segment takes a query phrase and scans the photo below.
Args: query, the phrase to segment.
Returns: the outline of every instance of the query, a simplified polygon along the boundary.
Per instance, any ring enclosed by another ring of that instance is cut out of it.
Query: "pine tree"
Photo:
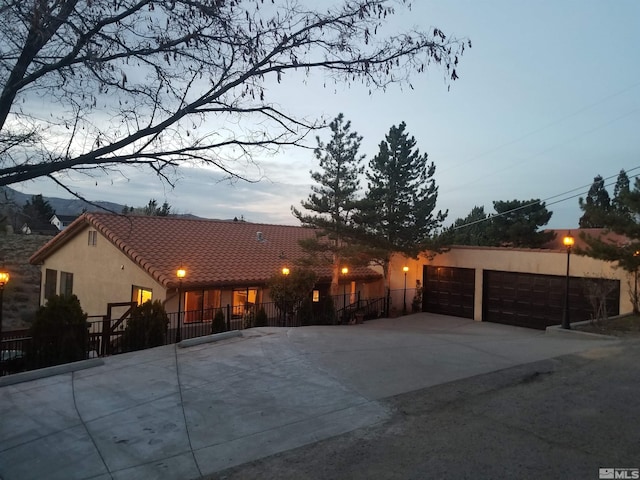
[[[393,253],[397,252],[414,257],[428,245],[435,230],[439,228],[447,213],[439,211],[434,214],[438,190],[434,178],[436,166],[433,162],[429,163],[427,154],[422,154],[416,147],[417,141],[406,132],[406,125],[403,121],[399,126],[392,126],[389,132],[379,146],[379,152],[369,163],[369,169],[367,173],[368,189],[364,199],[361,203],[357,221],[372,255],[382,264],[387,285],[389,281],[389,263]]]
[[[522,201],[518,200],[504,201],[494,201],[493,203],[496,215],[492,216],[490,222],[490,237],[494,245],[498,246],[505,245],[523,248],[539,248],[556,237],[553,232],[539,231],[539,228],[547,224],[552,216],[552,212],[548,211],[544,203],[537,199]]]
[[[630,194],[630,181],[624,169],[622,169],[617,178],[611,203],[611,208],[613,212],[631,221],[631,212],[624,199]]]
[[[488,245],[492,244],[489,234],[490,221],[488,219],[483,206],[474,206],[470,213],[464,218],[459,218],[455,220],[453,224],[442,233],[442,242],[448,245],[471,245],[475,246]]]
[[[362,138],[355,131],[351,131],[351,123],[345,120],[342,112],[329,125],[332,135],[330,141],[325,145],[318,136],[314,155],[319,160],[320,171],[310,171],[311,177],[316,184],[311,187],[312,192],[306,201],[301,202],[303,209],[311,213],[306,213],[292,206],[292,213],[304,226],[316,228],[318,232],[317,238],[304,242],[303,247],[319,261],[324,261],[332,265],[332,293],[337,295],[341,263],[351,256],[348,239],[352,237],[352,215],[357,202],[357,194],[360,187],[359,175],[363,174],[363,165],[364,155],[358,154]]]
[[[579,220],[579,224],[580,228],[601,228],[604,226],[602,217],[608,213],[611,207],[611,203],[609,195],[606,189],[603,177],[598,174],[594,179],[585,199],[581,197],[579,199],[579,204],[584,213]]]

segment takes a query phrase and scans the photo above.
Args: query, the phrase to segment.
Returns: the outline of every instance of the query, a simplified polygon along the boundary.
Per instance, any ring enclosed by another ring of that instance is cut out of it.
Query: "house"
[[[58,231],[62,231],[77,219],[79,217],[76,215],[62,215],[54,214],[49,221],[53,225],[57,228]]]
[[[637,294],[637,274],[627,272],[612,263],[577,254],[577,250],[586,248],[580,232],[595,236],[607,235],[609,239],[623,244],[626,240],[622,237],[597,229],[572,230],[575,243],[570,256],[562,242],[563,236],[567,233],[567,229],[556,231],[556,238],[542,249],[463,246],[452,246],[447,252],[436,255],[423,254],[417,259],[408,259],[396,254],[391,263],[392,305],[403,305],[404,278],[403,267],[406,267],[408,297],[413,298],[417,280],[423,290],[420,309],[424,311],[463,317],[472,319],[541,329],[561,323],[564,308],[567,274],[567,260],[569,260],[569,289],[568,293],[569,317],[572,322],[588,320],[594,316],[594,300],[599,296],[606,299],[607,315],[627,314],[633,312],[633,299]]]
[[[214,309],[229,305],[235,314],[240,314],[249,305],[271,302],[266,281],[283,271],[283,267],[296,268],[296,261],[305,255],[298,240],[315,236],[315,230],[301,227],[179,217],[129,216],[103,213],[84,213],[32,256],[30,262],[41,266],[41,303],[54,294],[76,294],[85,312],[92,316],[104,315],[108,303],[153,300],[161,300],[168,312],[184,311],[196,313],[185,316],[185,322],[210,320]],[[364,298],[383,295],[381,275],[367,267],[355,267],[350,269],[344,285],[345,294],[354,295],[358,293]],[[331,277],[331,267],[315,267],[318,278],[313,300],[328,295]],[[184,269],[184,278],[177,278],[177,269]]]

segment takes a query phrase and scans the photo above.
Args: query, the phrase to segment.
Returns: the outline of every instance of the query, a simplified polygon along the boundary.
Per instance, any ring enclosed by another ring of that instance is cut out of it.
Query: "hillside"
[[[120,213],[125,205],[104,201],[95,201],[93,205],[85,201],[78,199],[66,199],[54,197],[42,197],[49,203],[56,213],[63,215],[78,215],[85,211],[94,211],[101,210],[96,205],[110,211]],[[0,203],[5,202],[11,203],[18,207],[22,207],[29,200],[31,200],[32,194],[27,194],[19,192],[8,187],[0,187]]]
[[[3,298],[3,331],[16,329],[27,328],[32,320],[39,304],[40,280],[40,267],[29,265],[28,258],[52,237],[48,236],[33,235],[3,234],[0,238],[0,266],[4,265],[4,267],[11,275],[10,282],[6,285]]]

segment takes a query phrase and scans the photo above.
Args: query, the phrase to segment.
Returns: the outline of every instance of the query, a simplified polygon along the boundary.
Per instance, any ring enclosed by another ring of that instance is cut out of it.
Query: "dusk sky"
[[[420,0],[410,13],[397,16],[389,27],[427,29],[436,26],[450,36],[469,37],[474,47],[464,53],[458,73],[460,77],[448,91],[443,72],[435,67],[412,81],[414,89],[391,86],[386,92],[378,91],[370,95],[365,87],[331,86],[323,89],[324,79],[315,76],[305,84],[291,76],[267,91],[267,98],[295,115],[311,119],[323,117],[330,120],[342,112],[363,139],[361,151],[369,159],[377,153],[378,145],[391,126],[406,121],[408,132],[416,138],[418,146],[437,165],[435,179],[439,188],[438,209],[450,210],[446,224],[467,215],[475,205],[484,205],[486,213],[493,212],[492,201],[539,198],[546,201],[553,214],[550,228],[576,228],[580,214],[577,196],[584,195],[596,174],[614,178],[622,168],[632,177],[640,173],[640,38],[640,2],[633,0],[528,1],[492,0],[486,2],[455,0],[441,2]],[[145,205],[150,198],[169,202],[177,213],[188,213],[209,218],[230,218],[243,216],[247,221],[297,225],[289,209],[308,196],[311,183],[309,171],[319,168],[311,150],[289,149],[270,157],[255,158],[261,168],[244,172],[252,179],[264,177],[259,183],[218,183],[219,173],[191,168],[180,169],[176,189],[164,186],[150,172],[132,171],[106,178],[74,179],[74,186],[90,200],[105,200],[136,206]],[[28,193],[69,198],[62,189],[45,180],[10,186]],[[325,142],[329,139],[328,130],[318,133]],[[309,138],[309,147],[315,147],[315,138]]]

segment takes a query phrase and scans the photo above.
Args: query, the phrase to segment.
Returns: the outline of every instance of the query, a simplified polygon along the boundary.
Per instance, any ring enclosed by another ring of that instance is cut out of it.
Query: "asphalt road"
[[[380,423],[220,472],[207,479],[390,479],[599,479],[599,468],[640,468],[640,337],[583,352],[513,367],[399,395],[382,400],[393,414]]]

